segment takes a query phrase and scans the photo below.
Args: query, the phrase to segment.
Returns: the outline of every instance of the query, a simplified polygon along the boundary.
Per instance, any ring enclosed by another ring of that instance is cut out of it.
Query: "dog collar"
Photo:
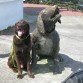
[[[24,38],[20,38],[16,33],[16,37],[20,40],[24,40],[26,39],[31,35],[28,35]]]

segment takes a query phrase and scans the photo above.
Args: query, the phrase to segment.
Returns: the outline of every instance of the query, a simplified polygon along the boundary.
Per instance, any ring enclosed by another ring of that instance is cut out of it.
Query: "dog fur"
[[[31,45],[31,40],[29,32],[29,28],[30,28],[28,23],[26,21],[23,20],[19,21],[19,22],[15,24],[15,33],[13,37],[13,43],[12,48],[13,46],[13,51],[14,55],[10,54],[9,58],[8,59],[8,65],[14,72],[18,72],[17,78],[22,78],[23,77],[22,73],[21,66],[23,66],[23,69],[27,70],[29,77],[34,78],[34,77],[31,71],[30,66],[31,59],[30,55]],[[12,57],[13,55],[14,59],[14,63],[14,64],[13,64]],[[14,67],[14,66],[15,63],[16,67]]]
[[[54,65],[53,72],[54,73],[58,73],[56,72],[60,73],[60,67],[59,62],[61,59],[59,55],[59,51],[60,47],[59,46],[59,42],[60,40],[59,35],[55,29],[56,25],[57,22],[61,23],[60,17],[61,17],[60,13],[59,12],[59,8],[56,6],[52,6],[48,7],[42,10],[39,14],[37,20],[37,25],[36,29],[32,32],[31,36],[32,40],[32,58],[33,56],[32,61],[33,65],[36,65],[37,61],[37,57],[38,58],[49,56],[53,58]],[[38,57],[35,56],[38,55]]]

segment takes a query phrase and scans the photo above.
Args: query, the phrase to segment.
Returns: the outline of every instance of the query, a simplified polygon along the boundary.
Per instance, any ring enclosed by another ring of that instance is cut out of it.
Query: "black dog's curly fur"
[[[61,16],[59,12],[59,8],[56,6],[53,6],[46,8],[41,11],[38,16],[37,21],[37,28],[32,32],[31,36],[33,44],[32,53],[33,59],[32,57],[33,61],[34,66],[35,65],[37,61],[35,60],[37,60],[36,53],[38,56],[38,58],[49,56],[53,58],[54,66],[53,71],[54,69],[54,73],[60,72],[60,69],[59,62],[61,58],[60,59],[58,52],[59,54],[59,42],[60,40],[59,35],[55,29],[56,25],[57,22],[61,23],[60,18]]]

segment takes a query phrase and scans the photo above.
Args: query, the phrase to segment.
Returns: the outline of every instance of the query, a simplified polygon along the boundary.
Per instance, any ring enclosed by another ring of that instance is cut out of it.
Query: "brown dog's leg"
[[[20,62],[16,56],[15,54],[15,60],[17,65],[18,73],[17,78],[23,79],[21,78],[23,78],[21,68]]]
[[[18,69],[14,67],[12,60],[12,56],[10,55],[8,59],[8,62],[7,63],[10,69],[11,68],[15,73],[19,72],[16,70]]]
[[[7,63],[10,68],[12,68],[13,67],[12,62],[12,58],[13,57],[9,56],[8,61]]]
[[[30,61],[28,61],[27,64],[27,70],[29,77],[34,78],[34,76],[31,71],[30,68]]]

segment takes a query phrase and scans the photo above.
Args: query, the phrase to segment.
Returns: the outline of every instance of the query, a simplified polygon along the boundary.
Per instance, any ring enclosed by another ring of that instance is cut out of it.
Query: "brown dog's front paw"
[[[30,78],[35,78],[35,76],[33,75],[29,75]]]
[[[13,72],[17,73],[18,72],[17,68],[13,68]]]
[[[17,78],[22,79],[24,77],[21,75],[17,75]]]

